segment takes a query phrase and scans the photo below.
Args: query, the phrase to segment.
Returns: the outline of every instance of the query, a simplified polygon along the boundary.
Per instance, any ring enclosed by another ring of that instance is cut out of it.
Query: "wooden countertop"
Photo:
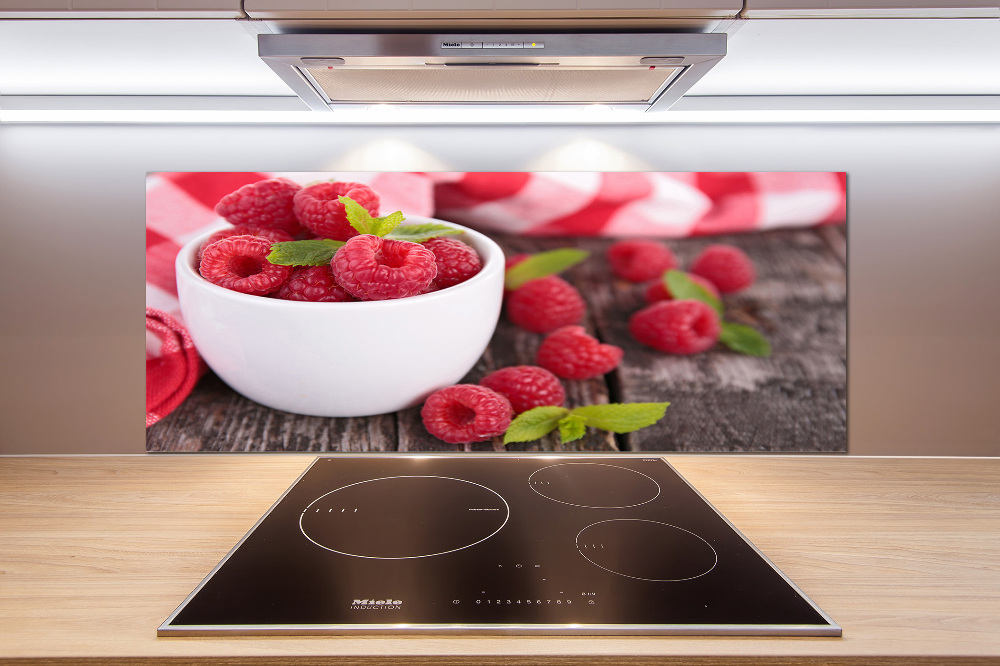
[[[643,637],[537,637],[363,636],[327,637],[157,638],[156,629],[162,622],[311,462],[309,454],[275,453],[0,458],[0,661],[23,663],[361,663],[513,664],[518,663],[783,663],[1000,663],[1000,459],[866,458],[839,456],[676,455],[667,459],[782,570],[843,627],[843,638]]]

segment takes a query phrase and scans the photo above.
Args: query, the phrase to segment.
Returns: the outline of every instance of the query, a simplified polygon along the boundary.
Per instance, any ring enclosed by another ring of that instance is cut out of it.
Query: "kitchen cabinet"
[[[479,663],[783,663],[896,664],[998,663],[1000,651],[1000,459],[806,456],[676,455],[666,459],[844,629],[842,638],[654,637],[383,636],[212,638],[156,638],[157,627],[314,459],[311,455],[279,453],[242,455],[30,456],[0,459],[0,662],[51,664],[84,661],[142,663]]]

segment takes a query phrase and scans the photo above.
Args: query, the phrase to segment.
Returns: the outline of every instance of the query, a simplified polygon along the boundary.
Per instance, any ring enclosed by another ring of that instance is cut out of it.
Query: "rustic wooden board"
[[[701,451],[847,451],[846,353],[847,344],[846,235],[843,226],[813,230],[786,230],[718,237],[668,241],[683,268],[709,243],[735,243],[749,254],[758,269],[758,280],[748,291],[724,297],[727,319],[756,327],[770,339],[775,353],[765,360],[743,356],[720,347],[692,357],[666,355],[636,343],[628,333],[628,318],[643,306],[642,287],[612,278],[604,254],[610,239],[495,237],[508,255],[572,246],[590,251],[592,256],[563,275],[579,289],[588,306],[584,325],[594,336],[626,350],[622,365],[601,379],[564,382],[568,406],[614,402],[671,402],[665,418],[655,425],[625,436],[590,430],[584,439],[566,446],[568,450]],[[449,445],[429,435],[421,424],[418,407],[383,416],[352,419],[305,417],[269,409],[242,398],[209,372],[179,409],[147,430],[147,451],[532,451],[561,449],[557,435],[506,447],[499,440],[463,446]],[[532,363],[543,336],[518,329],[502,317],[486,354],[462,381],[474,383],[493,368]]]
[[[396,450],[396,419],[394,414],[354,419],[335,419],[297,415],[264,407],[238,394],[221,381],[214,373],[209,372],[199,382],[190,396],[173,412],[164,419],[147,429],[147,451],[204,451],[208,452],[287,451],[373,451]]]

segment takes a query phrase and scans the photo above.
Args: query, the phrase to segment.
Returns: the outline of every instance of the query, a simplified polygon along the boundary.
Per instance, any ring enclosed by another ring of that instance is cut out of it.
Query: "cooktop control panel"
[[[322,456],[312,464],[158,630],[160,635],[239,634],[413,633],[674,634],[840,635],[841,630],[663,459],[622,456],[373,456]]]

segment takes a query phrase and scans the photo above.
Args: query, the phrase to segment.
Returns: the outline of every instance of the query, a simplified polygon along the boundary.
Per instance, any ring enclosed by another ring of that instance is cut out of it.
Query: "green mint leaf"
[[[702,286],[691,280],[687,273],[677,270],[667,270],[663,276],[663,282],[669,293],[677,300],[695,300],[703,302],[711,306],[721,317],[723,313],[723,304]]]
[[[345,207],[346,216],[348,221],[355,230],[360,234],[373,234],[373,229],[376,225],[369,211],[349,197],[339,195],[338,199]]]
[[[316,266],[329,264],[336,251],[345,243],[330,239],[316,239],[273,243],[270,252],[266,258],[271,264],[294,266]]]
[[[534,254],[507,270],[505,276],[505,287],[509,290],[514,290],[531,280],[557,274],[582,261],[589,256],[589,252],[571,248],[561,248],[555,250]]]
[[[571,411],[570,415],[584,418],[587,426],[598,428],[617,433],[625,433],[634,431],[653,424],[663,417],[669,403],[617,403],[577,407]]]
[[[558,421],[558,425],[561,442],[566,443],[580,439],[586,434],[586,419],[571,413],[570,413]]]
[[[372,217],[368,210],[349,197],[339,195],[338,200],[344,205],[347,220],[359,234],[369,234],[384,237],[405,220],[402,211],[397,211],[382,217]]]
[[[397,211],[383,217],[372,218],[375,225],[374,235],[382,237],[386,236],[402,223],[405,219],[401,211]]]
[[[455,235],[465,233],[460,229],[442,224],[432,223],[419,223],[421,224],[403,225],[398,227],[386,234],[386,238],[420,243],[435,237],[450,235]]]
[[[560,420],[570,412],[566,408],[555,406],[541,406],[526,411],[519,415],[512,421],[504,435],[504,444],[515,442],[531,441],[541,438],[555,430]]]
[[[749,326],[728,322],[722,322],[719,341],[727,347],[736,352],[753,356],[766,357],[771,355],[771,346],[767,339],[760,333]]]

